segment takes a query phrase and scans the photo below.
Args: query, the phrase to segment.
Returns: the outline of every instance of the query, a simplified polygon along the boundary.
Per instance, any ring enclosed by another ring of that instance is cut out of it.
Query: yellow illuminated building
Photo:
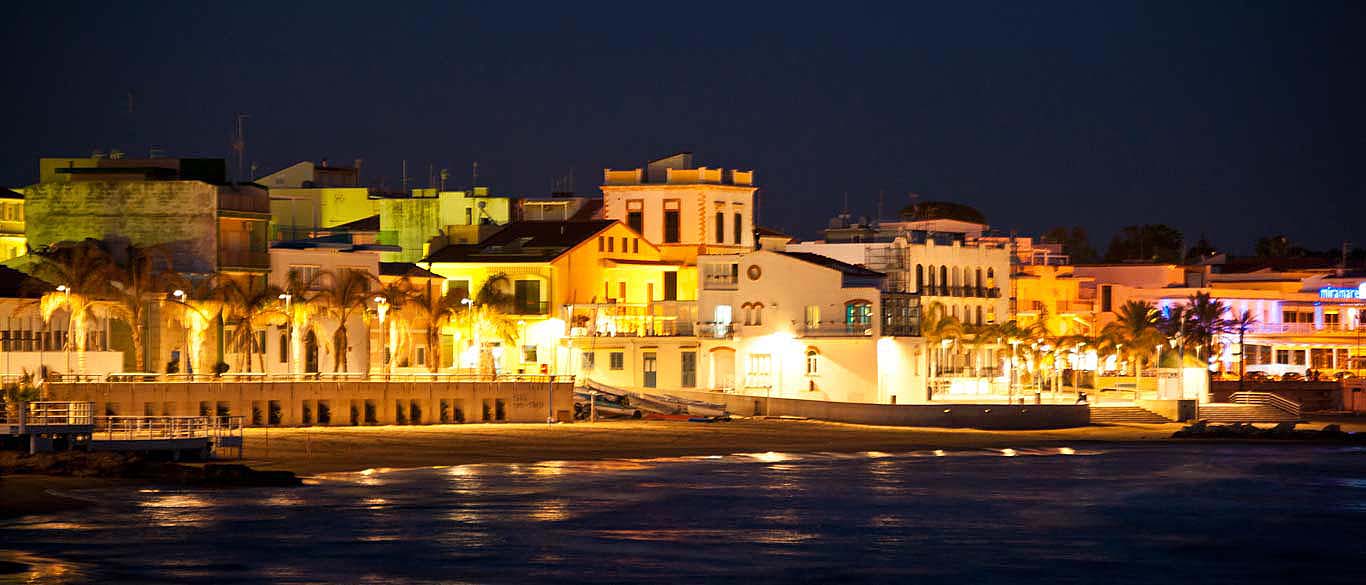
[[[6,189],[0,189],[0,262],[24,255],[26,251],[26,244],[24,210],[24,196],[17,192]]]
[[[1015,319],[1022,328],[1041,321],[1052,335],[1075,335],[1094,333],[1095,295],[1094,279],[1076,275],[1071,265],[1025,264],[1017,266],[1012,279],[1014,289]]]
[[[517,324],[517,351],[501,350],[497,358],[500,369],[511,370],[574,373],[562,340],[605,336],[691,335],[695,314],[697,282],[695,267],[665,260],[659,248],[619,222],[606,219],[582,222],[514,222],[476,244],[455,244],[442,248],[421,261],[421,265],[445,278],[445,289],[459,297],[475,299],[486,285],[507,300],[506,318]],[[456,355],[454,362],[459,367],[473,367],[471,355]]]

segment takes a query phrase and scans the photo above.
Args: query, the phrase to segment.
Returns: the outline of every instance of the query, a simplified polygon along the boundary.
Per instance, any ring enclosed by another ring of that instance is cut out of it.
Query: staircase
[[[1299,415],[1270,405],[1260,404],[1210,403],[1199,405],[1197,418],[1215,423],[1228,423],[1241,422],[1245,423],[1262,422],[1290,422],[1302,420]]]
[[[1090,409],[1090,423],[1095,424],[1117,424],[1126,423],[1159,424],[1173,422],[1166,418],[1150,411],[1137,406],[1108,406],[1092,405]]]

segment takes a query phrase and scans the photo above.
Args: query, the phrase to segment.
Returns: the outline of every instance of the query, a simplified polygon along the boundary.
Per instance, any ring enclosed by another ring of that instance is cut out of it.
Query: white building
[[[884,274],[816,254],[765,250],[737,254],[699,256],[699,313],[704,320],[699,328],[705,387],[746,394],[843,402],[896,403],[922,402],[927,400],[923,341],[918,337],[919,313],[910,294],[883,291]]]

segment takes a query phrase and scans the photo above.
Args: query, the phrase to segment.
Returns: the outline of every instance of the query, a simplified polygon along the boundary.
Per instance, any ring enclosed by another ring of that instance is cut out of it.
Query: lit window
[[[814,349],[808,349],[806,353],[806,375],[814,375],[818,374],[819,353]]]
[[[609,352],[609,369],[616,371],[624,370],[624,352]]]

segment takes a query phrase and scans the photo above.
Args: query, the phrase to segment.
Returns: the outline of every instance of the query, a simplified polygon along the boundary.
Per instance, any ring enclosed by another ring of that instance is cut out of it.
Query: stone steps
[[[1134,423],[1151,424],[1163,424],[1171,421],[1157,414],[1137,406],[1092,406],[1090,410],[1090,421],[1094,424]]]
[[[1197,419],[1210,421],[1215,423],[1254,422],[1291,422],[1301,420],[1300,417],[1270,405],[1254,404],[1211,403],[1199,405]]]

